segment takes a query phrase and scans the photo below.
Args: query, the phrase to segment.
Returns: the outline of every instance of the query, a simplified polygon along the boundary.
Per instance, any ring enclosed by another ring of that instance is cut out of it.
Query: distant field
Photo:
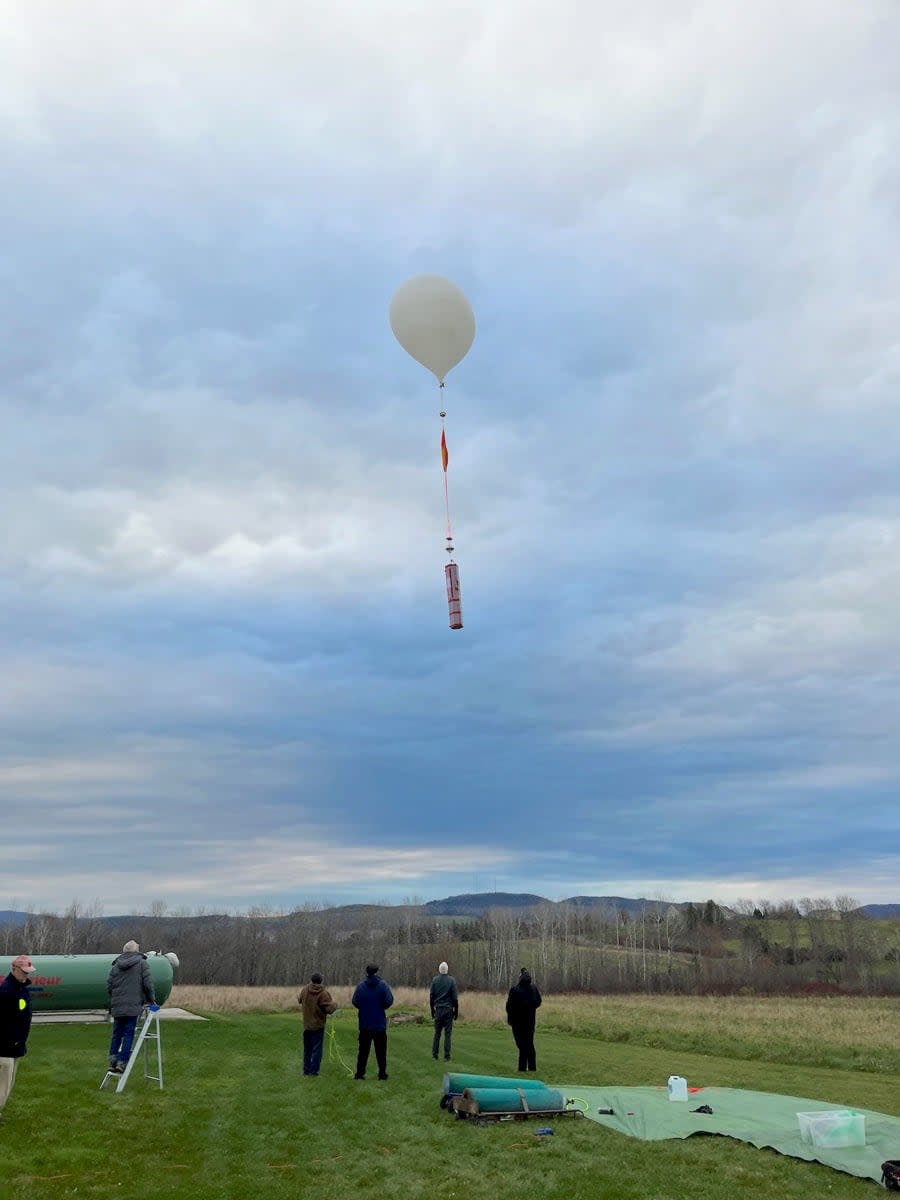
[[[900,1010],[896,999],[848,997],[802,998],[548,995],[539,1014],[539,1024],[581,1037],[689,1052],[723,1054],[731,1058],[845,1068],[878,1073],[900,1073]],[[174,987],[169,1003],[197,1012],[289,1012],[297,1010],[296,988]],[[505,994],[465,993],[459,998],[462,1024],[503,1025]],[[395,988],[395,1009],[428,1018],[427,1000],[424,990]],[[330,989],[340,1005],[349,1006],[352,990],[348,985]]]

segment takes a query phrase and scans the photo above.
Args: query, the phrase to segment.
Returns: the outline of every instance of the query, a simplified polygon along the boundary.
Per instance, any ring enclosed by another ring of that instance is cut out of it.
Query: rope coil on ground
[[[330,1024],[326,1030],[327,1042],[327,1054],[326,1061],[332,1063],[337,1062],[352,1076],[354,1072],[345,1062],[338,1048],[335,1029]]]

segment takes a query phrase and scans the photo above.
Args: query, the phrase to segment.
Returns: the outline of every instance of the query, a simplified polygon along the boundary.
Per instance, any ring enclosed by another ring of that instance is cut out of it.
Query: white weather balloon
[[[469,301],[459,287],[446,278],[436,275],[423,274],[410,278],[397,289],[390,304],[390,323],[395,336],[403,348],[416,360],[433,373],[442,385],[447,373],[465,357],[475,338],[475,318]]]

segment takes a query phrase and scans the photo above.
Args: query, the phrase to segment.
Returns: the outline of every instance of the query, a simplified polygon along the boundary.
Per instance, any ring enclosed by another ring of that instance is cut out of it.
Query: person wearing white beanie
[[[438,974],[433,978],[430,989],[430,1009],[434,1024],[434,1033],[432,1047],[432,1058],[438,1059],[442,1031],[444,1038],[444,1060],[449,1061],[451,1057],[451,1042],[453,1021],[458,1017],[458,991],[456,981],[449,973],[449,968],[447,962],[440,962],[438,969]]]

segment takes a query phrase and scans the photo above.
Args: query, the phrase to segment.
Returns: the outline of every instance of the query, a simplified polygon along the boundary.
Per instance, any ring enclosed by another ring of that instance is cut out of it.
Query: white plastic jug
[[[687,1080],[683,1077],[674,1075],[669,1077],[668,1082],[668,1097],[670,1101],[687,1101],[688,1097],[687,1090]]]

